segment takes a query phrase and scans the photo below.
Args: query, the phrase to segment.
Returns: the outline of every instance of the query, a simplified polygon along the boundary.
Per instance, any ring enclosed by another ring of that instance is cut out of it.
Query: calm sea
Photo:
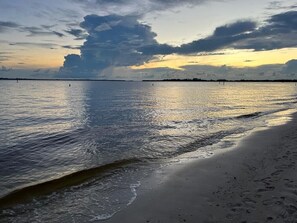
[[[101,82],[37,81],[0,81],[0,222],[86,222],[104,219],[128,205],[135,199],[137,188],[157,169],[165,165],[172,165],[183,158],[194,159],[206,157],[212,154],[214,149],[227,149],[248,132],[256,128],[280,124],[295,110],[297,99],[297,88],[294,83],[226,83],[225,85],[217,83],[179,82]]]

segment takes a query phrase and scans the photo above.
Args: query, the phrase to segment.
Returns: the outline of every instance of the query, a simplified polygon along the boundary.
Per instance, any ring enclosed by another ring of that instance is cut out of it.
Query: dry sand
[[[160,186],[138,196],[134,203],[105,222],[125,223],[142,222],[148,223],[163,222],[173,223],[178,222],[227,222],[297,222],[297,125],[297,115],[295,114],[292,121],[285,125],[257,132],[245,138],[234,150],[216,155],[208,159],[191,163],[174,174]]]

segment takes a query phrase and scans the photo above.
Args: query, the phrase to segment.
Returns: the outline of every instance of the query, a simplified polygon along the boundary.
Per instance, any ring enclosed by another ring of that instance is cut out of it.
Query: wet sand
[[[157,187],[147,191],[138,196],[134,203],[104,222],[110,223],[119,222],[143,222],[147,223],[164,222],[174,223],[179,222],[242,222],[297,222],[297,114],[293,114],[293,120],[287,124],[256,132],[242,140],[234,150],[218,154],[210,158],[190,163],[170,176],[166,181]]]

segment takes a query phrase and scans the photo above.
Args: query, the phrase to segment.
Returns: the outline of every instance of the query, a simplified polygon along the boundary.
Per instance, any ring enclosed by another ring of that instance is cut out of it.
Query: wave
[[[136,158],[120,160],[97,167],[86,169],[79,171],[54,179],[37,184],[28,186],[14,190],[0,198],[0,208],[3,208],[11,206],[15,204],[22,203],[31,200],[36,197],[40,197],[40,196],[49,194],[69,187],[78,185],[86,181],[99,176],[109,171],[121,168],[126,165],[139,163],[146,161]]]
[[[251,113],[237,116],[236,118],[238,119],[251,118],[258,117],[264,114],[263,112],[253,112],[255,113]]]
[[[292,105],[297,103],[297,100],[290,100],[292,101],[281,102],[273,103],[276,105]]]
[[[235,117],[237,119],[252,118],[254,118],[262,116],[269,115],[284,111],[291,109],[289,108],[280,108],[282,109],[278,109],[267,111],[259,112],[255,112],[247,114],[240,115]]]
[[[231,135],[235,134],[239,134],[244,132],[247,131],[243,128],[238,128],[236,129],[235,129],[227,131],[221,131],[213,133],[207,136],[202,137],[186,145],[181,147],[175,152],[171,154],[172,157],[180,155],[186,153],[195,151],[200,148],[212,145],[218,143],[224,138]]]
[[[210,119],[203,119],[205,120],[199,119],[195,119],[188,122],[190,123],[197,123],[206,125],[208,124],[212,124],[220,122],[228,121],[232,120],[241,119],[255,118],[258,117],[275,113],[285,110],[288,110],[286,109],[277,109],[279,110],[275,110],[264,112],[258,111],[260,112],[256,112],[245,114],[240,115],[236,116],[226,117],[222,117]]]
[[[8,207],[17,204],[32,200],[33,198],[52,193],[72,186],[76,186],[88,181],[95,177],[101,176],[113,170],[120,169],[129,164],[146,163],[153,160],[157,161],[164,158],[172,158],[188,152],[192,152],[197,150],[200,148],[212,145],[218,143],[224,138],[230,135],[243,133],[247,130],[243,128],[238,128],[230,130],[214,132],[200,137],[194,141],[178,148],[176,151],[167,152],[163,152],[161,157],[146,157],[132,158],[120,160],[100,166],[88,169],[81,170],[61,177],[40,183],[19,188],[14,190],[0,198],[0,208]],[[278,112],[283,111],[288,109],[280,109],[276,110],[263,112],[257,112],[226,118],[224,119],[240,119],[253,118]],[[49,137],[45,139],[48,141],[54,141],[58,140],[58,142],[68,140],[68,138],[62,135],[59,137]]]
[[[193,142],[181,147],[176,151],[170,154],[169,157],[172,157],[180,155],[184,153],[196,151],[197,149],[208,146],[218,143],[224,138],[231,135],[244,133],[247,129],[239,127],[240,128],[235,128],[230,130],[222,131],[215,132],[201,137]],[[242,119],[257,118],[263,116],[274,114],[280,112],[290,110],[287,108],[281,108],[283,109],[278,109],[267,111],[248,113],[250,114],[245,114],[233,117],[224,118],[216,119],[219,121],[224,121],[238,119]],[[209,121],[214,121],[212,120],[206,120]]]
[[[81,185],[86,182],[96,177],[103,176],[114,173],[112,171],[120,169],[128,165],[133,164],[146,163],[152,161],[156,161],[165,158],[170,158],[189,152],[194,151],[202,147],[214,144],[218,142],[223,138],[229,135],[244,131],[241,129],[237,129],[232,131],[222,131],[214,133],[204,137],[201,137],[193,142],[181,147],[177,151],[162,154],[162,157],[143,157],[126,159],[120,160],[100,166],[92,168],[82,170],[54,179],[32,185],[27,186],[20,188],[14,190],[0,198],[0,208],[7,208],[17,204],[28,202],[35,198],[50,194],[74,186]],[[135,190],[132,187],[131,190]]]

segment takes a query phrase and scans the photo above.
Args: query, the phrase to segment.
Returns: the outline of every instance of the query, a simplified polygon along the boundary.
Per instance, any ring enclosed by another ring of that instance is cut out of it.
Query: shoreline
[[[0,81],[86,81],[117,82],[207,82],[212,83],[210,82],[225,83],[296,83],[297,79],[199,79],[195,78],[191,79],[151,79],[152,80],[144,79],[140,80],[134,79],[96,79],[74,78],[33,78],[15,77],[11,78],[5,77],[0,77]]]
[[[296,133],[297,119],[297,113],[293,113],[291,121],[283,125],[272,127],[268,129],[257,131],[248,136],[243,138],[235,148],[227,152],[219,153],[209,158],[192,162],[178,170],[167,180],[151,190],[141,192],[132,204],[109,219],[103,221],[108,223],[119,222],[292,222],[297,216],[297,177],[294,172],[297,167],[297,147],[297,137]]]

